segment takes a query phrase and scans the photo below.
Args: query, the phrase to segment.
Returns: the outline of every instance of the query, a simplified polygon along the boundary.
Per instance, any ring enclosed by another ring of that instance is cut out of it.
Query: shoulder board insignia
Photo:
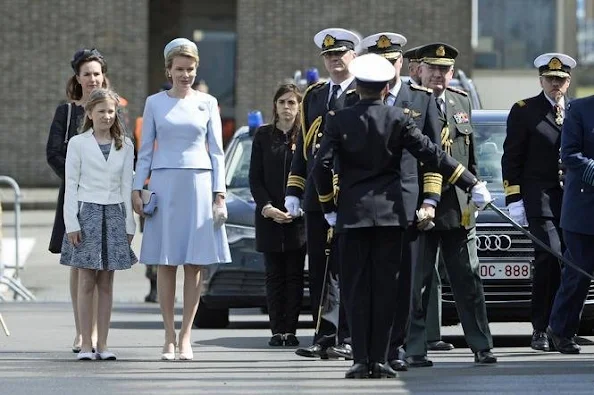
[[[430,88],[418,85],[414,83],[411,83],[410,86],[412,89],[424,91],[431,93],[434,91]]]
[[[468,93],[465,91],[454,87],[448,86],[447,89],[453,92],[461,94],[465,96],[468,96]]]
[[[526,105],[526,102],[523,100],[521,100],[516,103],[519,107],[522,107]]]
[[[336,113],[332,110],[331,110],[326,113],[332,116],[336,115],[334,114]]]
[[[316,88],[318,88],[322,86],[327,82],[325,81],[319,81],[309,86],[305,91],[303,96],[304,96],[310,91]]]
[[[356,93],[356,89],[352,89],[348,90],[344,93],[348,95],[349,94],[351,94]]]

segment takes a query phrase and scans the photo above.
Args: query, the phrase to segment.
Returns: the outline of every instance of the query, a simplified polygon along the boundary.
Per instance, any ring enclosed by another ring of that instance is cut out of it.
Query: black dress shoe
[[[405,361],[398,359],[394,359],[389,361],[389,366],[395,371],[406,371],[408,370],[407,365],[405,362]]]
[[[392,369],[388,364],[384,364],[376,362],[369,364],[370,373],[369,378],[393,378],[398,377],[397,372]]]
[[[408,356],[404,359],[409,368],[410,367],[414,368],[421,367],[429,367],[433,366],[433,362],[426,357],[428,356],[420,355],[414,355],[412,356]]]
[[[319,344],[315,344],[305,348],[299,348],[295,351],[296,355],[310,358],[314,358],[329,359],[330,357],[327,353],[327,348]]]
[[[283,335],[279,334],[275,334],[270,338],[269,343],[268,341],[269,346],[276,347],[283,346],[284,344],[284,342]]]
[[[299,341],[295,334],[289,333],[288,333],[284,335],[284,344],[285,346],[294,347],[299,346],[300,342]]]
[[[427,349],[433,351],[449,351],[454,349],[454,348],[453,344],[445,342],[441,340],[437,341],[428,342],[427,345]]]
[[[150,292],[145,297],[145,302],[150,303],[157,303],[158,301],[156,288],[151,288]]]
[[[369,368],[368,364],[364,363],[356,363],[345,373],[345,378],[350,379],[356,379],[369,378]]]
[[[547,327],[546,333],[550,340],[554,348],[561,353],[568,354],[580,354],[581,347],[574,341],[572,337],[562,337],[555,334],[550,327]]]
[[[346,360],[353,360],[352,348],[350,344],[343,343],[338,345],[329,347],[326,351],[328,356],[331,358],[343,358]]]
[[[531,346],[532,349],[537,350],[546,351],[550,351],[550,346],[548,338],[545,332],[539,331],[534,331],[532,335]]]
[[[475,357],[474,359],[475,363],[484,364],[492,364],[497,363],[497,359],[489,348],[488,350],[482,350],[475,353]]]

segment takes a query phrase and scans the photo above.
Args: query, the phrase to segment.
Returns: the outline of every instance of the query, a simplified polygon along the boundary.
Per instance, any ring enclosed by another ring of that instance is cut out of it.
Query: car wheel
[[[199,328],[224,328],[228,326],[229,322],[229,308],[218,309],[214,309],[210,308],[205,304],[201,302],[199,305],[197,312],[194,318],[194,327]]]
[[[590,336],[593,334],[594,330],[594,320],[582,320],[579,327],[578,334],[580,336]]]

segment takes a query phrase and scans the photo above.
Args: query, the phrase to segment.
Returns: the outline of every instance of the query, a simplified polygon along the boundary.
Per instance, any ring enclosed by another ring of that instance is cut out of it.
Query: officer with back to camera
[[[482,209],[491,199],[485,184],[480,182],[462,165],[444,152],[417,128],[411,109],[384,105],[383,100],[389,89],[388,82],[395,77],[395,69],[389,61],[376,54],[366,54],[352,61],[348,68],[355,77],[360,100],[356,105],[326,114],[326,131],[313,168],[313,175],[326,221],[341,235],[338,239],[341,261],[341,284],[352,337],[354,364],[345,374],[345,378],[368,378],[394,377],[398,374],[386,363],[386,355],[394,313],[402,245],[409,222],[403,200],[401,174],[402,150],[406,149],[424,163],[442,171],[445,177],[467,193],[471,191],[473,202]],[[332,179],[332,172],[335,165],[340,166],[339,191],[335,206]],[[416,167],[416,162],[406,165]]]

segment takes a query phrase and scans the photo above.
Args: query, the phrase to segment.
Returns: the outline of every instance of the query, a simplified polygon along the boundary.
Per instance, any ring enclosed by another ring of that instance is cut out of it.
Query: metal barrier
[[[20,253],[19,249],[20,231],[20,205],[21,193],[20,188],[16,181],[12,178],[7,176],[0,176],[0,184],[7,184],[11,186],[15,193],[14,209],[15,215],[15,229],[14,233],[15,237],[15,270],[13,276],[5,276],[5,265],[0,258],[0,284],[4,284],[14,291],[15,294],[14,299],[20,296],[24,300],[30,301],[35,300],[35,296],[23,285],[22,285],[19,277],[20,267]],[[5,299],[0,294],[0,301]]]

